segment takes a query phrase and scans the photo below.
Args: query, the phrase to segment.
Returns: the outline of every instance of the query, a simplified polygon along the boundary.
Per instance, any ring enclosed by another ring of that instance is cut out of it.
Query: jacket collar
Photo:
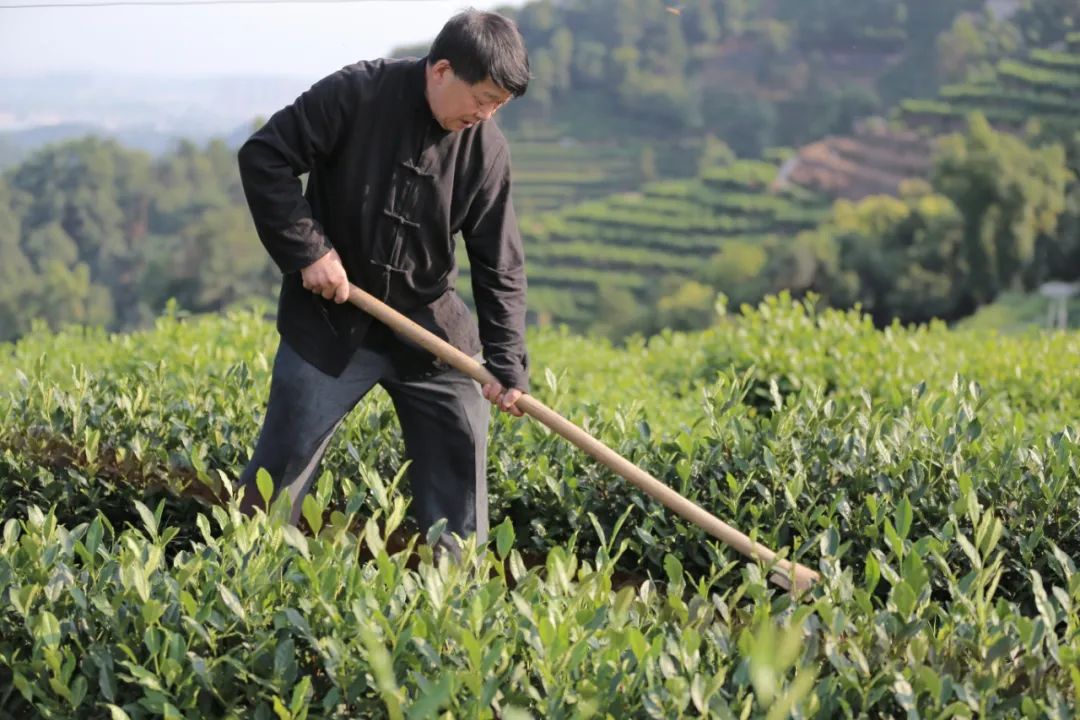
[[[428,55],[413,61],[406,74],[406,80],[402,95],[403,104],[410,105],[418,115],[420,120],[429,123],[432,131],[438,134],[445,134],[449,132],[437,122],[432,112],[426,96],[426,70]]]
[[[407,80],[403,98],[419,109],[431,111],[426,96],[426,75],[427,55],[413,61],[407,73]]]

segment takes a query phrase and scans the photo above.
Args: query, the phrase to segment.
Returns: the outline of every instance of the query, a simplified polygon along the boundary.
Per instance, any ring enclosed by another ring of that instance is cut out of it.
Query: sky
[[[288,3],[85,7],[98,0],[0,0],[0,76],[29,76],[53,73],[76,73],[213,77],[233,75],[322,76],[348,63],[386,55],[394,47],[432,40],[448,17],[469,6],[481,9],[522,5],[524,0],[365,0],[325,3],[296,1]],[[8,6],[57,2],[76,4],[82,7],[16,8]]]

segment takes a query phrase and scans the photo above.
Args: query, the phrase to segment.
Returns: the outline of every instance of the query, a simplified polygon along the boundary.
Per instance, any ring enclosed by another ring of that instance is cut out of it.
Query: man
[[[288,491],[294,525],[326,447],[345,416],[376,383],[383,385],[394,403],[411,464],[412,511],[423,530],[445,518],[445,530],[435,549],[460,556],[451,532],[486,542],[489,527],[486,475],[488,401],[519,417],[515,402],[528,388],[528,362],[524,339],[525,291],[524,257],[512,204],[509,151],[505,138],[490,119],[504,103],[525,93],[530,76],[526,48],[514,23],[501,15],[470,10],[448,20],[424,59],[359,61],[319,81],[252,135],[237,156],[244,190],[260,239],[283,274],[277,323],[281,339],[275,359],[266,416],[254,453],[241,478],[245,513],[262,502],[254,480],[260,466],[270,472],[277,493]],[[473,357],[482,357],[500,383],[482,387],[346,302],[351,281]],[[469,257],[479,328],[453,287],[457,276],[453,237],[460,231]],[[310,172],[303,194],[298,176]]]

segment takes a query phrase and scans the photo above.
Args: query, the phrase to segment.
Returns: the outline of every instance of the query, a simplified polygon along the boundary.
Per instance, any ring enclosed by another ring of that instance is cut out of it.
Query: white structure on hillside
[[[1063,329],[1067,328],[1067,308],[1068,300],[1080,290],[1080,282],[1071,282],[1051,281],[1040,286],[1039,292],[1050,300],[1048,307],[1048,318],[1047,323],[1048,327]]]

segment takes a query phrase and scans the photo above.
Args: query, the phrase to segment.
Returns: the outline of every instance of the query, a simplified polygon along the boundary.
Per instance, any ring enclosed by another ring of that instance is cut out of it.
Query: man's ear
[[[444,59],[440,59],[430,66],[434,77],[441,81],[445,80],[453,71],[448,60]]]

